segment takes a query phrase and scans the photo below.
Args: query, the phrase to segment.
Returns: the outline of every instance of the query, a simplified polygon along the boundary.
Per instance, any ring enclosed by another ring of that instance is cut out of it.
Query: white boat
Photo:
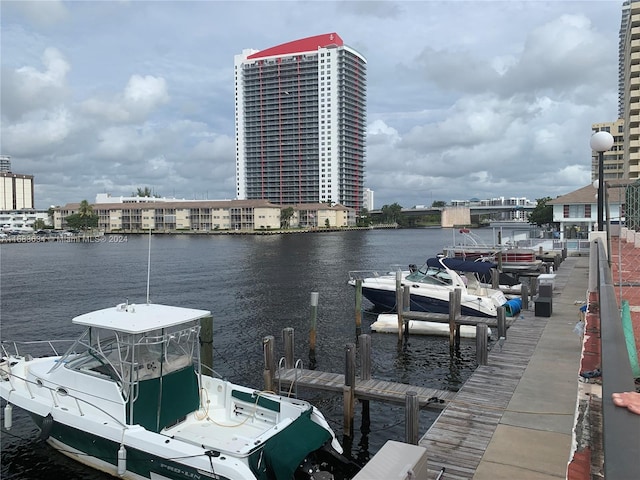
[[[478,236],[468,229],[460,229],[459,231],[462,236],[462,241],[450,246],[444,248],[443,252],[446,257],[455,258],[470,261],[488,261],[500,264],[502,273],[511,273],[538,272],[543,266],[543,261],[537,258],[537,251],[531,248],[519,248],[509,243],[497,245],[489,245],[482,241]]]
[[[497,317],[497,307],[507,304],[508,300],[500,289],[493,289],[480,282],[479,273],[487,274],[493,265],[482,262],[465,262],[460,260],[440,257],[428,259],[424,265],[406,274],[401,273],[400,286],[409,286],[410,300],[409,310],[436,313],[449,313],[449,294],[456,289],[461,289],[461,315],[486,317]],[[349,284],[355,286],[358,279],[362,280],[362,295],[372,303],[377,309],[389,312],[396,310],[396,295],[397,285],[396,274],[389,272],[381,274],[374,272],[358,272],[354,271],[349,273]]]
[[[29,413],[41,430],[41,437],[65,455],[94,468],[124,479],[176,480],[213,479],[229,480],[266,479],[292,479],[304,466],[306,478],[311,478],[313,459],[326,456],[334,460],[341,457],[342,448],[322,414],[307,402],[235,384],[203,373],[200,357],[200,320],[211,315],[209,311],[145,303],[137,305],[127,303],[77,316],[72,323],[85,327],[85,331],[62,356],[56,353],[51,342],[44,342],[54,350],[51,356],[38,357],[28,355],[17,342],[2,341],[3,358],[0,363],[0,396],[5,400],[5,428],[11,428],[13,405]],[[26,342],[33,353],[43,342]]]
[[[437,322],[418,320],[408,320],[408,325],[410,333],[417,334],[439,336],[449,336],[449,324]],[[398,333],[398,319],[397,314],[379,314],[375,322],[370,325],[371,331],[383,333]],[[476,327],[469,325],[460,325],[460,336],[463,338],[476,338]],[[488,329],[488,334],[491,335],[490,329]]]

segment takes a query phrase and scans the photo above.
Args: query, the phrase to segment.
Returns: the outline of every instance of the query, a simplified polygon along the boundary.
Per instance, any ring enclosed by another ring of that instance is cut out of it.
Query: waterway
[[[97,243],[30,243],[0,245],[0,337],[4,340],[74,339],[82,330],[69,321],[76,315],[124,302],[139,303],[146,301],[148,291],[151,302],[211,310],[214,321],[214,369],[226,379],[260,389],[263,385],[262,339],[269,334],[275,336],[277,357],[283,354],[281,331],[286,327],[295,328],[295,356],[309,366],[310,293],[318,291],[316,369],[343,373],[345,344],[355,342],[355,290],[346,284],[349,270],[389,269],[393,265],[419,264],[455,241],[456,231],[437,229],[377,230],[257,236],[152,236],[149,247],[149,236],[107,236]],[[372,377],[440,389],[458,389],[475,368],[475,342],[463,339],[460,350],[451,356],[446,338],[412,336],[400,344],[396,334],[373,333],[372,338]],[[58,477],[70,480],[102,480],[112,478],[66,458],[38,439],[38,432],[27,415],[14,408],[13,429],[1,432],[0,477],[5,480],[32,480]],[[355,462],[364,463],[390,439],[404,441],[404,408],[372,401],[369,427],[364,426],[357,406],[352,438],[342,438],[342,396],[305,390],[300,396],[320,407]],[[420,436],[424,433],[435,419],[438,412],[423,410],[420,415]],[[368,328],[376,317],[365,300],[362,333],[370,333]],[[477,231],[492,244],[492,230]]]

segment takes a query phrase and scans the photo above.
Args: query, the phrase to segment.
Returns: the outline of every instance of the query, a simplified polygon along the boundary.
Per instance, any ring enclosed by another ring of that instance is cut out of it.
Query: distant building
[[[34,193],[33,180],[35,178],[31,175],[15,174],[8,172],[0,172],[0,211],[9,210],[25,210],[34,208]]]
[[[524,221],[528,220],[528,212],[517,207],[533,207],[538,204],[525,197],[495,197],[490,199],[483,199],[473,198],[469,200],[452,200],[449,205],[452,206],[463,207],[477,207],[484,206],[507,207],[511,206],[516,208],[506,210],[500,214],[499,220],[510,220]]]
[[[236,147],[236,195],[238,199],[256,200],[262,199],[281,205],[316,203],[340,204],[358,211],[363,207],[366,131],[366,60],[360,53],[346,45],[336,32],[296,40],[260,51],[247,49],[234,58]]]
[[[0,172],[11,172],[11,163],[10,156],[4,155],[0,155]]]
[[[575,238],[588,238],[588,232],[597,229],[597,188],[590,184],[579,189],[556,198],[546,203],[553,206],[553,222],[560,224],[560,239]],[[608,211],[604,212],[605,218],[615,223],[624,222],[625,200],[625,188],[633,182],[626,180],[617,180],[612,187],[607,187],[607,199]],[[605,186],[611,182],[606,181]]]
[[[640,2],[633,0],[625,0],[622,5],[618,53],[618,119],[613,122],[595,123],[591,126],[593,132],[604,130],[612,134],[614,138],[614,147],[603,155],[604,180],[627,179],[634,180],[640,178],[640,77],[638,73],[640,69],[640,56],[637,51],[640,38]],[[599,156],[597,152],[592,152],[591,164],[592,180],[596,179],[598,175]]]
[[[364,188],[363,199],[363,207],[370,211],[374,209],[374,191],[368,188]]]
[[[612,147],[609,151],[603,152],[603,171],[605,180],[620,179],[625,178],[624,141],[624,119],[619,119],[613,122],[596,123],[592,125],[592,132],[605,131],[611,134],[614,139],[614,143]],[[599,165],[599,152],[592,151],[591,168],[591,180],[594,181],[598,179]]]
[[[142,232],[150,229],[157,232],[173,232],[254,231],[279,229],[281,225],[281,217],[283,206],[273,204],[265,200],[215,200],[199,201],[191,200],[161,199],[150,197],[110,197],[100,194],[96,203],[92,205],[93,212],[98,215],[98,229],[105,232]],[[289,220],[289,226],[293,228],[320,228],[328,226],[338,228],[355,225],[355,210],[339,205],[315,204],[291,205],[294,214]],[[54,225],[57,230],[67,228],[65,217],[79,212],[80,203],[71,203],[54,209]],[[103,201],[111,198],[111,203]],[[141,201],[130,201],[134,199]]]

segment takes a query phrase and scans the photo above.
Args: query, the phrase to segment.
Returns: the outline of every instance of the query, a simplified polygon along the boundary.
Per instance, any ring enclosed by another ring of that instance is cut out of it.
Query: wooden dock
[[[412,311],[405,311],[402,315],[403,319],[410,320],[428,321],[442,323],[449,323],[450,315],[447,313],[436,313]],[[455,321],[456,325],[476,326],[480,323],[484,323],[491,327],[497,327],[497,317],[479,317],[475,316],[457,315]],[[509,327],[514,321],[514,317],[506,317],[506,326]]]
[[[428,407],[442,408],[456,396],[455,392],[415,386],[406,384],[372,379],[368,380],[356,379],[355,388],[355,398],[361,400],[369,400],[380,401],[404,405],[408,391],[416,392],[420,408]],[[298,388],[305,388],[337,392],[342,392],[345,385],[345,375],[312,370],[298,369],[280,369],[276,374],[276,382],[280,382],[283,390],[291,389],[293,382],[297,383]]]
[[[428,450],[428,470],[430,479],[436,478],[444,466],[447,479],[471,479],[482,458],[504,412],[527,366],[545,327],[548,319],[544,317],[535,317],[533,312],[525,310],[509,328],[507,339],[502,348],[496,344],[489,353],[487,365],[479,365],[475,371],[441,413],[437,419],[418,443]]]

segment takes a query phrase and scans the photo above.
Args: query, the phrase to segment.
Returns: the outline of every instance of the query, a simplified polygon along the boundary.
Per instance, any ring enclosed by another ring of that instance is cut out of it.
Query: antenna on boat
[[[146,300],[146,303],[149,304],[150,302],[150,271],[151,249],[151,228],[149,228],[149,236],[148,257],[147,278]]]

